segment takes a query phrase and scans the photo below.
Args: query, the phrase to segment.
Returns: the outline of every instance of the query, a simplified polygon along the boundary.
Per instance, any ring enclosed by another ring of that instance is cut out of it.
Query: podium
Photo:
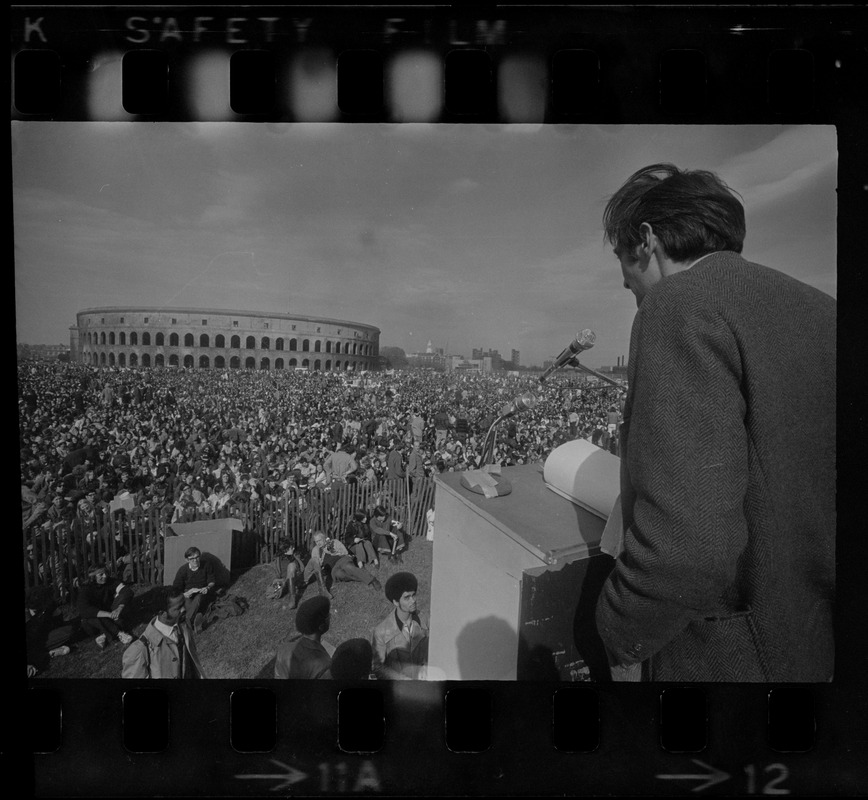
[[[606,521],[545,487],[542,464],[503,468],[502,475],[513,485],[511,494],[488,499],[461,486],[461,472],[439,474],[436,479],[429,664],[441,671],[445,680],[548,680],[573,681],[603,679],[608,673],[601,643],[593,630],[593,612],[598,592],[614,561],[598,549]],[[583,649],[580,653],[575,643],[577,629],[582,631]]]

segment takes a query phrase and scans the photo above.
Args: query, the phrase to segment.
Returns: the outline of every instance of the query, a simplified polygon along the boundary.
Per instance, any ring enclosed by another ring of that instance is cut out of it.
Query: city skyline
[[[582,360],[590,366],[609,365],[627,353],[635,302],[623,287],[619,267],[602,234],[601,217],[606,200],[637,168],[660,161],[715,171],[743,197],[747,215],[746,257],[788,273],[836,297],[837,152],[833,126],[631,126],[159,123],[12,123],[16,322],[19,343],[67,343],[77,310],[114,305],[192,306],[328,316],[356,320],[381,328],[380,344],[420,353],[429,340],[453,353],[469,354],[474,347],[520,352],[524,366],[551,359],[582,327],[595,329],[598,343]]]

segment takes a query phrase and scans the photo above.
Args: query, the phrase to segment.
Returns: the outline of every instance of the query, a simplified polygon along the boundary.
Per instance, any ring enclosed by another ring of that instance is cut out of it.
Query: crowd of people
[[[412,493],[415,484],[440,472],[478,468],[487,431],[505,404],[530,389],[540,398],[536,406],[504,421],[499,427],[493,459],[506,466],[538,462],[562,442],[582,436],[615,453],[623,391],[588,385],[574,374],[556,375],[541,389],[533,374],[449,374],[415,370],[364,374],[304,372],[105,369],[65,362],[29,361],[18,364],[22,527],[62,542],[77,523],[96,537],[99,520],[135,511],[156,512],[165,523],[248,504],[299,497],[340,484],[380,484],[385,480],[405,479]],[[326,563],[334,579],[376,581],[362,566],[400,557],[407,532],[377,503],[358,509],[340,531],[329,531],[328,546],[311,538],[303,548],[316,557],[301,567],[284,548],[282,574],[293,608],[300,584],[318,578],[311,563]],[[128,637],[113,598],[103,598],[102,611],[87,610],[88,633],[102,639]],[[90,564],[78,578],[80,597],[100,594],[99,569],[105,564]],[[28,585],[46,582],[41,574],[26,576]],[[157,548],[158,531],[148,541]]]
[[[387,478],[420,478],[445,471],[477,467],[485,434],[502,406],[521,392],[536,388],[534,377],[499,374],[460,375],[413,371],[355,376],[346,373],[101,369],[66,362],[22,362],[18,371],[23,524],[53,527],[77,513],[85,516],[124,493],[138,507],[160,506],[177,519],[187,507],[218,510],[238,499],[272,498],[338,482],[375,482]],[[613,451],[622,392],[611,388],[583,388],[576,377],[567,376],[549,381],[536,407],[506,421],[499,433],[495,456],[504,466],[542,461],[553,448],[571,438],[586,437]]]

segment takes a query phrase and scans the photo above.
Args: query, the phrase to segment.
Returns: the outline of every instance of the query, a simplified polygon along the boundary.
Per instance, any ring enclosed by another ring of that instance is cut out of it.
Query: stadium
[[[169,367],[272,370],[301,369],[328,371],[373,370],[378,365],[380,329],[367,324],[328,318],[219,309],[148,307],[103,307],[78,311],[75,325],[70,327],[70,361],[94,366],[125,367]]]

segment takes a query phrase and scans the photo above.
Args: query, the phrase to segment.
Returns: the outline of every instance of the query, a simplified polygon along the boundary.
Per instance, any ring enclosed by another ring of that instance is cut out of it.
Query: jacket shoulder
[[[140,678],[149,677],[149,671],[148,666],[150,658],[149,651],[149,646],[142,637],[136,639],[126,647],[122,655],[122,678]]]
[[[373,631],[374,639],[378,638],[382,640],[391,638],[396,633],[396,627],[394,619],[394,612],[392,612],[382,620],[374,627]]]

